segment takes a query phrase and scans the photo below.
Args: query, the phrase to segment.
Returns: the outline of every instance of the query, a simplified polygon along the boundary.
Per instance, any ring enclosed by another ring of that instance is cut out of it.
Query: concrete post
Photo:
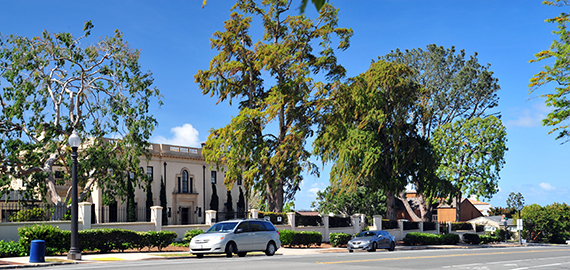
[[[155,231],[161,231],[162,229],[162,211],[163,207],[159,206],[152,206],[151,209],[151,222],[153,222],[155,226]]]
[[[329,223],[329,215],[327,214],[322,214],[321,216],[323,223],[324,229],[323,242],[330,242],[329,236],[330,232]]]
[[[400,235],[402,238],[403,239],[405,235],[404,234],[404,221],[402,220],[398,220],[398,226],[400,231]]]
[[[92,203],[88,202],[82,202],[80,203],[79,204],[79,220],[82,224],[82,230],[91,229],[91,207]]]
[[[356,234],[361,232],[360,223],[360,215],[358,214],[354,214],[356,215],[351,216],[352,223],[354,230],[354,234]]]
[[[259,214],[259,210],[257,209],[251,209],[250,212],[250,218],[254,219],[258,219]]]
[[[291,226],[291,230],[295,231],[295,212],[288,212],[287,215],[288,220],[288,224]]]
[[[206,210],[206,224],[208,225],[212,225],[216,223],[216,211],[214,210]]]
[[[451,233],[452,231],[451,221],[450,223],[448,220],[447,225],[447,233]]]
[[[373,218],[373,222],[374,230],[382,230],[382,216],[380,215],[374,215]]]
[[[366,223],[366,215],[364,214],[359,214],[360,216],[360,222],[361,230],[362,232],[365,228],[367,224]]]
[[[440,234],[440,224],[441,223],[437,222],[436,223],[437,234]]]
[[[425,222],[421,221],[419,223],[419,228],[420,232],[422,232],[423,234],[424,230],[424,225],[423,227],[424,223]]]

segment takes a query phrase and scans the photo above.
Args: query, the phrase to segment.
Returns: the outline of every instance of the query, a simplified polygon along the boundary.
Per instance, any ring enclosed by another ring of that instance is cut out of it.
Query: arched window
[[[188,187],[189,187],[188,183],[189,175],[188,177],[188,173],[185,169],[182,173],[182,193],[187,193],[189,192]]]

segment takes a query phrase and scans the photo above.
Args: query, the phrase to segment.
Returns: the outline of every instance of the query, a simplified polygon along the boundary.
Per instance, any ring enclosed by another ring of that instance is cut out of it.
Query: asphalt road
[[[155,269],[260,269],[283,269],[292,270],[301,269],[305,270],[322,269],[520,269],[570,269],[570,247],[564,246],[557,246],[553,247],[525,247],[503,248],[461,249],[398,251],[393,252],[379,251],[372,253],[365,252],[343,253],[329,253],[306,255],[285,256],[285,255],[269,257],[265,256],[248,256],[243,258],[206,257],[202,259],[195,258],[122,262],[110,262],[74,265],[68,265],[56,266],[57,269],[117,269],[126,270]]]

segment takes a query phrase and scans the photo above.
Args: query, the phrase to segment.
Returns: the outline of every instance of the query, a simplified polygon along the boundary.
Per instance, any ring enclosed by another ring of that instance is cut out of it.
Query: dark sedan
[[[352,239],[347,243],[347,248],[349,252],[353,252],[353,250],[366,250],[370,252],[374,252],[377,248],[383,249],[387,249],[390,251],[395,251],[395,239],[392,235],[387,232],[382,230],[376,231],[366,231],[362,232]]]

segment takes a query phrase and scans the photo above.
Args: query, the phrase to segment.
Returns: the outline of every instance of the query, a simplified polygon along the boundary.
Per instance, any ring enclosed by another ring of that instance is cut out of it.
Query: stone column
[[[420,232],[422,232],[423,234],[424,230],[424,223],[425,222],[421,221],[419,223],[419,228]]]
[[[257,209],[251,209],[250,212],[250,218],[254,219],[258,219],[259,210]]]
[[[450,223],[448,220],[447,225],[447,233],[451,233],[452,231],[451,221]]]
[[[92,203],[88,202],[83,202],[79,203],[79,215],[78,219],[82,224],[82,230],[91,229],[91,210]]]
[[[436,222],[436,226],[437,234],[440,234],[440,223],[438,222]]]
[[[206,224],[208,225],[212,225],[216,223],[216,211],[214,210],[206,210]]]
[[[295,212],[288,212],[287,215],[288,220],[288,224],[291,226],[291,230],[295,231]]]
[[[352,223],[354,231],[354,234],[356,234],[361,232],[360,223],[360,215],[358,214],[351,216]]]
[[[323,242],[328,242],[330,241],[329,236],[330,232],[329,225],[329,215],[325,214],[323,215],[321,215],[321,216],[323,223],[324,229]]]
[[[374,230],[382,230],[382,216],[380,215],[374,215],[373,218]]]
[[[404,232],[404,221],[402,220],[398,220],[398,225],[400,232],[400,237],[403,239],[405,237]]]
[[[162,211],[163,207],[159,206],[152,206],[151,209],[151,223],[152,221],[155,225],[155,231],[161,231],[162,229]]]

